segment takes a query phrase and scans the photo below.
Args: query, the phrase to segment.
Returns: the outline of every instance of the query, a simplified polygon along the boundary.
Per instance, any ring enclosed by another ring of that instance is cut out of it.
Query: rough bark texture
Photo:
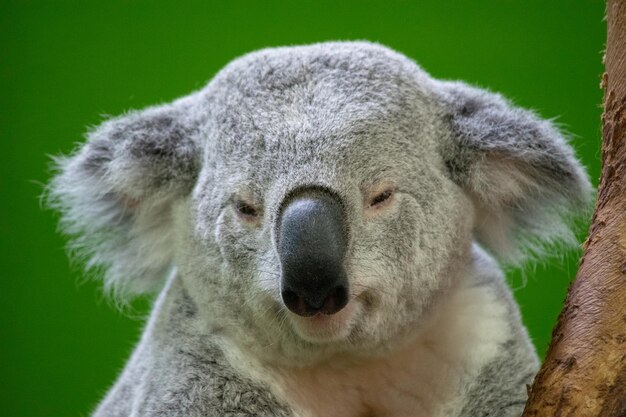
[[[626,416],[626,0],[609,0],[607,4],[608,39],[605,60],[606,70],[601,83],[605,90],[603,122],[602,171],[595,211],[578,274],[568,293],[564,308],[559,318],[545,362],[530,391],[524,417],[549,417]]]

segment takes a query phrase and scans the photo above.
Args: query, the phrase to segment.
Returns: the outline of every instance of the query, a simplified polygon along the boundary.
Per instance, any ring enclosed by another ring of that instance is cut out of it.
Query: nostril
[[[286,289],[282,291],[281,295],[284,303],[287,308],[294,313],[305,317],[312,316],[318,313],[330,315],[334,314],[342,309],[348,303],[348,291],[346,287],[340,285],[331,290],[326,297],[322,298],[314,297],[322,302],[314,302],[305,294],[301,295],[292,290]]]
[[[290,290],[283,290],[281,294],[284,303],[287,308],[294,313],[303,316],[311,316],[317,313],[320,309],[313,308],[309,305],[303,297],[299,295],[295,292]]]
[[[337,286],[328,296],[325,300],[323,305],[320,311],[325,314],[333,314],[341,310],[347,304],[348,300],[348,291],[346,287],[342,286]]]

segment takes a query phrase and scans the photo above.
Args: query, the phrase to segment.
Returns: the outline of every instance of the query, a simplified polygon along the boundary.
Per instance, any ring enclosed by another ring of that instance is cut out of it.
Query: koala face
[[[52,183],[53,202],[65,213],[64,224],[91,257],[91,264],[107,267],[105,281],[114,291],[143,292],[160,287],[165,272],[173,265],[209,329],[218,329],[265,356],[300,362],[342,351],[369,353],[390,347],[419,326],[449,286],[468,268],[470,244],[476,239],[504,258],[519,258],[526,243],[568,237],[562,218],[589,196],[589,183],[567,144],[550,124],[536,118],[532,113],[514,108],[499,96],[461,84],[434,80],[407,58],[381,46],[362,42],[320,44],[302,47],[268,49],[239,58],[222,70],[204,89],[174,102],[110,120],[90,134],[89,142],[73,156],[59,160],[61,172]]]
[[[318,343],[327,348],[372,350],[415,324],[437,292],[446,287],[458,261],[465,258],[470,245],[473,216],[472,205],[452,179],[438,150],[440,119],[411,71],[406,71],[407,62],[387,53],[367,54],[363,62],[356,60],[349,48],[342,47],[322,57],[308,50],[258,52],[233,63],[216,77],[205,93],[212,104],[203,133],[208,138],[202,168],[190,202],[189,225],[179,240],[194,242],[178,253],[177,263],[198,304],[206,304],[207,316],[219,305],[217,317],[241,317],[248,325],[237,325],[258,340],[319,350]]]

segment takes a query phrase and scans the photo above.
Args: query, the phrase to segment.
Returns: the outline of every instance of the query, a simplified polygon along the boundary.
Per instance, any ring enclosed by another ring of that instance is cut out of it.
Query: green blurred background
[[[574,144],[596,185],[599,174],[601,94],[599,80],[605,35],[604,4],[599,1],[502,0],[459,2],[439,0],[419,1],[219,1],[17,1],[0,1],[0,122],[2,212],[0,227],[2,265],[0,327],[0,416],[86,416],[117,376],[139,335],[149,302],[140,302],[131,314],[120,313],[101,295],[99,282],[83,281],[80,266],[71,266],[64,250],[65,240],[55,231],[57,215],[40,207],[39,196],[49,176],[49,154],[69,153],[89,125],[97,124],[103,116],[170,100],[200,87],[218,70],[236,56],[262,47],[342,39],[367,39],[384,43],[414,58],[435,77],[466,80],[504,93],[520,105],[533,108],[545,117],[556,118],[574,137]],[[577,268],[577,253],[570,253],[508,274],[538,352],[543,356],[566,289]]]

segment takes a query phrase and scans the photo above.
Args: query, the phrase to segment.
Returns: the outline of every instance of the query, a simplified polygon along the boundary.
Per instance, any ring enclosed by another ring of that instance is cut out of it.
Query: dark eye
[[[389,189],[382,192],[373,197],[370,202],[370,207],[376,206],[384,202],[389,199],[392,195],[393,194],[393,190]]]
[[[247,218],[256,218],[258,215],[258,211],[256,208],[242,200],[236,200],[234,203],[235,211],[241,216]]]

